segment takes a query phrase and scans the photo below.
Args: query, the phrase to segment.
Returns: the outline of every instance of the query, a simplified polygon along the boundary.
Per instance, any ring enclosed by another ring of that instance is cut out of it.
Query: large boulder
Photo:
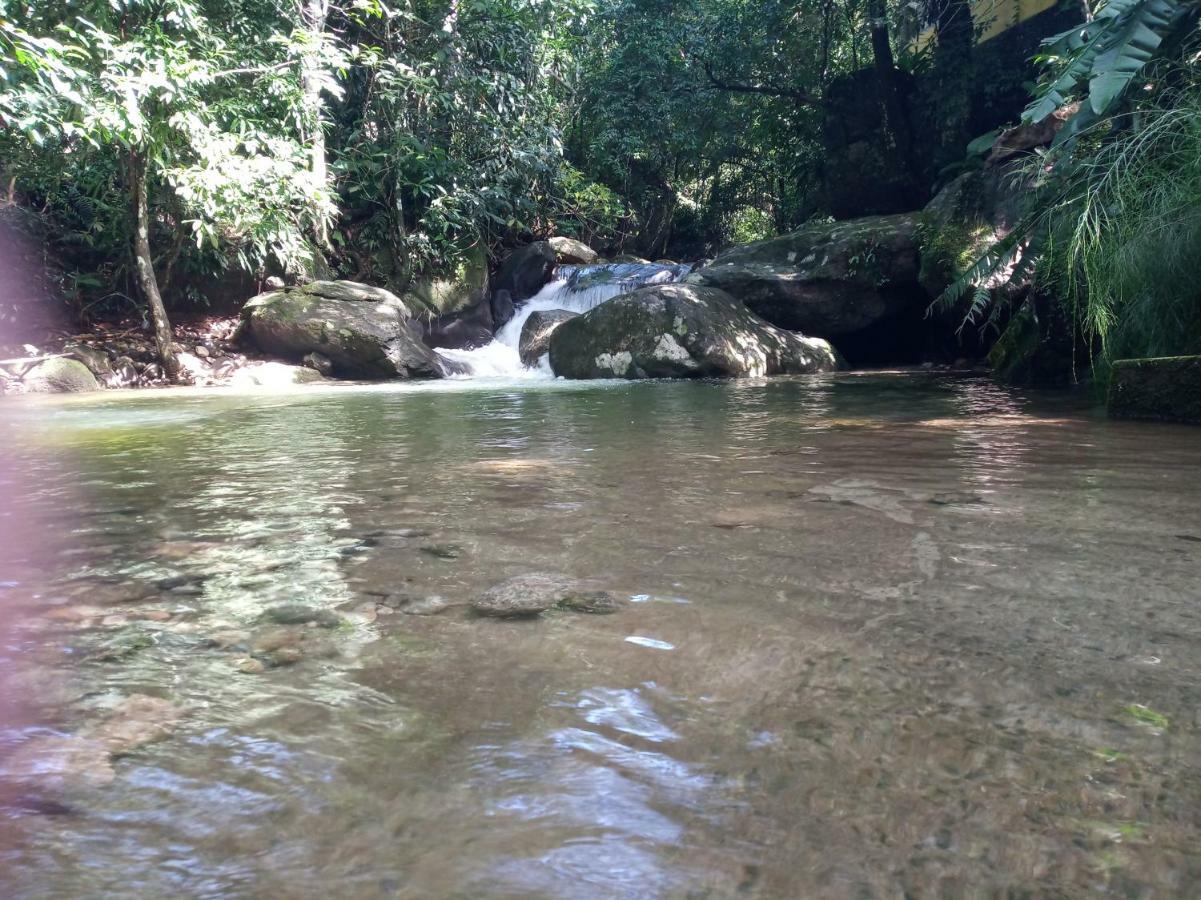
[[[403,294],[413,313],[437,317],[446,317],[465,312],[486,301],[489,293],[489,271],[487,250],[481,243],[462,254],[449,272],[442,277],[420,279],[411,284]]]
[[[555,330],[569,320],[578,317],[579,313],[561,309],[539,310],[529,315],[521,330],[518,349],[521,362],[527,366],[534,366],[541,357],[548,352],[551,337]]]
[[[494,287],[496,291],[507,291],[515,304],[536,294],[550,280],[556,264],[556,253],[549,242],[539,241],[518,249],[509,255],[502,264],[497,274]]]
[[[299,362],[307,353],[318,352],[330,359],[334,374],[345,377],[378,378],[441,377],[447,372],[439,357],[422,343],[419,332],[410,321],[410,310],[398,297],[382,289],[347,281],[328,282],[320,281],[299,287],[261,294],[248,301],[242,312],[246,336],[264,352]]]
[[[964,274],[988,248],[1008,235],[1021,219],[1031,183],[1031,176],[1021,171],[1020,162],[963,173],[944,186],[918,215],[921,250],[920,282],[930,297],[936,298],[955,280]],[[986,289],[995,300],[1014,300],[1028,288],[1029,278],[1011,279],[1015,267],[1012,263],[971,282],[969,294],[981,289]]]
[[[711,264],[689,276],[688,281],[726,291],[768,321],[780,327],[828,337],[851,334],[928,302],[919,284],[919,239],[917,218],[909,213],[865,218],[850,221],[812,224],[786,235],[733,247],[717,256]]]
[[[589,265],[597,263],[599,259],[599,254],[589,246],[580,241],[567,237],[560,236],[551,238],[548,242],[556,254],[556,259],[560,264]]]
[[[71,393],[95,391],[101,387],[93,373],[81,362],[75,359],[60,357],[50,357],[31,368],[23,378],[23,388],[28,393]]]
[[[686,284],[648,285],[611,300],[557,327],[550,339],[550,363],[555,373],[570,378],[630,378],[777,375],[831,371],[839,366],[839,356],[826,341],[807,337],[772,326],[726,293],[715,288]]]

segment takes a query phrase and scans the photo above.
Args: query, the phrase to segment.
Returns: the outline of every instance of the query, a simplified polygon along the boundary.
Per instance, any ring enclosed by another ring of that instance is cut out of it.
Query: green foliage
[[[1195,0],[1102,0],[1091,21],[1045,40],[1038,58],[1045,65],[1046,75],[1024,117],[1029,122],[1042,122],[1066,103],[1080,99],[1086,100],[1057,138],[1060,143],[1073,141],[1077,135],[1117,109],[1134,80],[1155,57],[1165,43],[1172,44],[1193,26],[1200,6]]]
[[[68,257],[85,267],[107,258],[110,278],[126,269],[132,230],[129,163],[133,153],[148,162],[154,220],[152,243],[163,248],[162,269],[220,267],[229,256],[251,269],[272,260],[283,266],[302,264],[308,254],[306,239],[314,209],[324,218],[332,215],[327,187],[312,180],[298,123],[300,34],[287,9],[264,0],[231,6],[218,2],[124,0],[58,8],[11,4],[0,18],[1,113],[15,125],[0,138],[7,174],[29,202],[44,209],[62,246],[89,251]]]

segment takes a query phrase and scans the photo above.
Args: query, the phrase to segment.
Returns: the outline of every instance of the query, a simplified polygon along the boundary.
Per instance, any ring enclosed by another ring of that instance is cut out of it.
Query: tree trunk
[[[938,121],[940,152],[937,163],[940,167],[959,160],[965,155],[966,144],[972,138],[969,132],[972,86],[974,75],[973,57],[974,25],[968,0],[941,0],[935,20],[936,40],[933,57],[933,72],[938,101]]]
[[[901,87],[891,48],[885,0],[869,0],[870,31],[875,70],[880,91],[884,101],[886,129],[894,144],[895,160],[912,174],[912,154],[913,142],[906,100]]]
[[[314,184],[322,190],[328,188],[328,170],[321,87],[321,45],[328,15],[328,0],[303,0],[303,20],[311,40],[302,58],[302,91],[310,159],[310,168]],[[314,273],[319,279],[329,274],[324,254],[329,245],[328,223],[324,206],[319,198],[315,197],[311,208],[314,242]]]
[[[178,374],[180,365],[173,348],[171,327],[160,292],[154,269],[149,240],[149,221],[146,159],[137,151],[131,151],[129,160],[131,185],[133,192],[135,220],[134,251],[135,264],[139,286],[148,306],[153,327],[157,352],[166,374],[173,379]]]

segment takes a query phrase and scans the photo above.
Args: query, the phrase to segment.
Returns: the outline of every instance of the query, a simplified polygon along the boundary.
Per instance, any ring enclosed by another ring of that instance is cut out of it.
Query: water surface
[[[285,394],[183,392],[8,402],[2,599],[5,604],[0,873],[7,897],[887,897],[979,894],[1169,896],[1192,894],[1201,875],[1200,620],[1201,430],[1113,423],[1072,405],[1002,389],[977,376],[889,373],[720,383],[488,384],[321,389]],[[531,622],[475,619],[460,604],[498,580],[529,572],[562,573],[631,601],[608,617],[559,612]],[[162,733],[112,757],[58,753],[112,732],[130,696],[170,702]],[[338,613],[334,628],[262,623],[263,610],[290,602]],[[435,596],[453,605],[436,616],[405,613]],[[263,640],[295,649],[281,659],[262,652]],[[254,653],[281,665],[241,672]]]

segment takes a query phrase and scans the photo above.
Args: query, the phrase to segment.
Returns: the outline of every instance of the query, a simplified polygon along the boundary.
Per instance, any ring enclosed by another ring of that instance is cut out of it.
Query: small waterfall
[[[583,313],[613,298],[644,284],[676,282],[691,271],[691,265],[679,265],[636,263],[611,263],[585,266],[561,266],[556,270],[554,278],[535,295],[520,306],[511,320],[497,332],[492,343],[472,350],[437,349],[436,353],[465,367],[469,378],[492,377],[553,378],[547,357],[540,359],[537,366],[530,368],[521,365],[518,349],[521,332],[526,321],[533,312],[560,309]]]

